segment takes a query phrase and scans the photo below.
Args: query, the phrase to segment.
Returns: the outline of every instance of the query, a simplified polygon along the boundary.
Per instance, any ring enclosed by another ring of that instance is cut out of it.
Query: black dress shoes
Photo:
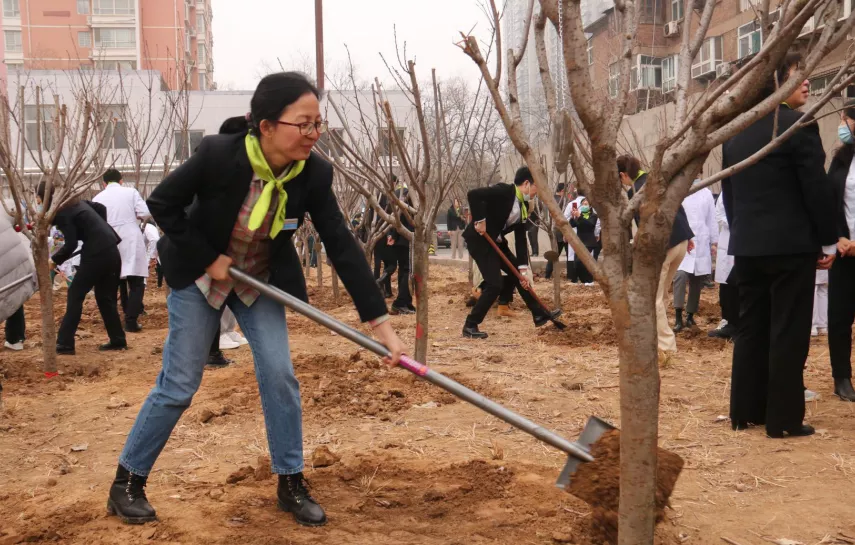
[[[815,434],[815,429],[809,425],[804,424],[789,430],[771,430],[767,429],[767,436],[771,438],[775,438],[779,439],[788,436],[793,437],[809,436]]]
[[[120,351],[129,349],[127,343],[118,343],[112,341],[108,342],[99,346],[99,351]]]
[[[855,389],[852,384],[851,378],[845,378],[843,379],[835,379],[834,382],[835,383],[834,392],[840,399],[844,401],[855,402]]]
[[[75,355],[75,348],[72,346],[66,346],[58,344],[56,346],[56,353],[59,355]]]
[[[463,332],[463,337],[467,338],[476,339],[486,339],[489,335],[487,333],[479,331],[478,326],[476,325],[468,325],[464,325]]]
[[[559,317],[562,313],[561,309],[556,309],[550,314],[541,314],[534,318],[535,327],[540,327]]]

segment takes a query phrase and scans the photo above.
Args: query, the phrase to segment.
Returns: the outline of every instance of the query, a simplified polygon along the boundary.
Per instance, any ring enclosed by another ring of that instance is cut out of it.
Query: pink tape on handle
[[[400,366],[420,376],[425,376],[429,370],[427,366],[405,355],[402,355],[399,361],[399,366]]]

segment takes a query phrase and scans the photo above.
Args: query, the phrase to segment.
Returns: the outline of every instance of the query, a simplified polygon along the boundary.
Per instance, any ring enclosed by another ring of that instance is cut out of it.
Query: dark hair
[[[843,144],[835,151],[834,159],[841,161],[848,166],[852,161],[854,155],[855,157],[855,144]],[[855,99],[845,101],[843,112],[845,116],[855,121]]]
[[[220,127],[220,134],[234,134],[248,131],[258,136],[260,132],[260,124],[263,120],[274,121],[278,120],[284,110],[304,95],[309,93],[313,94],[316,98],[320,98],[320,92],[314,84],[303,74],[299,72],[280,72],[265,76],[257,86],[250,103],[250,115],[242,117],[233,117],[226,120]]]
[[[565,187],[566,187],[564,182],[561,182],[557,184],[555,191],[557,193],[562,193],[565,191]]]
[[[103,175],[103,180],[105,183],[116,182],[120,182],[122,179],[122,175],[117,169],[111,168],[106,171]]]
[[[533,182],[530,170],[527,166],[522,166],[516,171],[514,179],[514,185],[518,186],[522,184],[527,181]]]
[[[627,174],[631,179],[635,180],[641,170],[641,166],[640,162],[636,157],[627,154],[617,157],[617,164],[618,172]]]
[[[800,66],[803,59],[801,54],[797,53],[788,53],[781,61],[775,69],[770,75],[768,80],[758,98],[761,101],[772,94],[787,81],[791,68]]]

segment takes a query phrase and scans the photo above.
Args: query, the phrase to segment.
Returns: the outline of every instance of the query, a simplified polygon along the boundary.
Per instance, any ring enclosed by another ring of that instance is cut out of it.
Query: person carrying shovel
[[[463,329],[463,337],[483,340],[489,336],[478,328],[493,304],[503,290],[510,291],[515,287],[531,312],[537,328],[558,317],[560,310],[550,315],[528,290],[530,286],[526,280],[519,280],[486,238],[496,241],[498,248],[511,263],[515,263],[521,273],[528,269],[528,254],[526,234],[529,199],[537,193],[528,167],[522,167],[517,170],[513,184],[499,183],[488,187],[471,190],[467,195],[472,215],[472,221],[463,233],[470,253],[482,274],[485,284],[477,301],[466,319]],[[512,253],[503,236],[514,232],[516,255]],[[508,275],[510,282],[503,282],[502,272]]]
[[[144,491],[148,475],[201,382],[209,349],[214,337],[224,304],[232,310],[252,349],[264,416],[273,473],[279,474],[277,496],[279,509],[292,513],[299,524],[317,526],[327,523],[324,510],[310,494],[304,475],[301,405],[298,380],[294,376],[284,309],[281,304],[244,282],[235,280],[231,265],[273,287],[306,301],[306,284],[292,238],[308,211],[342,282],[351,295],[361,320],[371,324],[375,336],[388,349],[384,362],[396,366],[404,348],[388,321],[386,306],[361,249],[345,221],[332,190],[333,168],[311,150],[328,125],[321,117],[318,91],[303,74],[288,72],[268,75],[261,80],[251,100],[251,111],[233,133],[207,136],[193,155],[154,190],[146,203],[164,234],[157,246],[170,292],[168,298],[169,332],[163,348],[163,367],[128,436],[109,495],[107,510],[127,523],[142,523],[157,519]]]

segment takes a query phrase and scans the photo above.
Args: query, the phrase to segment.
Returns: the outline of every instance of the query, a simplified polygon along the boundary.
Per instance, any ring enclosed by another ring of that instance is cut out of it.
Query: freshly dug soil
[[[571,481],[569,492],[590,504],[593,508],[590,533],[594,543],[617,544],[620,467],[620,434],[618,430],[612,430],[603,434],[601,438],[592,445],[591,452],[596,461],[581,464]],[[664,512],[684,464],[683,460],[678,454],[658,448],[656,502],[658,524],[664,518]]]

